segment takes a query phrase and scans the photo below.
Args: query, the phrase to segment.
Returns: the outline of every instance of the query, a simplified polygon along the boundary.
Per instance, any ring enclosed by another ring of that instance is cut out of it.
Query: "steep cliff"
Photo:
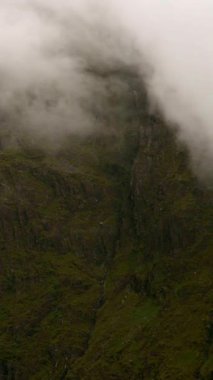
[[[146,97],[138,79],[128,73],[115,71],[110,73],[96,72],[103,81],[107,79],[109,95],[102,109],[95,110],[104,127],[85,139],[72,135],[58,152],[44,152],[23,142],[20,147],[2,151],[0,157],[0,250],[0,295],[1,299],[0,318],[0,380],[43,380],[47,379],[88,380],[102,379],[163,380],[210,380],[212,375],[212,322],[211,318],[212,296],[211,292],[212,246],[211,238],[212,224],[212,191],[210,186],[201,184],[190,169],[190,161],[186,150],[177,140],[173,131],[166,126],[161,117],[149,114]]]

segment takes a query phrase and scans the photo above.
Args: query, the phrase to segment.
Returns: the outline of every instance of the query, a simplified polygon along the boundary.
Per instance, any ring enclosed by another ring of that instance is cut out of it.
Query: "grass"
[[[212,247],[211,243],[212,219],[211,191],[202,187],[189,169],[187,155],[184,150],[177,147],[173,136],[157,118],[149,119],[143,107],[136,110],[126,93],[117,97],[124,100],[125,110],[113,108],[113,122],[108,122],[109,130],[84,139],[76,137],[67,142],[61,151],[44,155],[40,150],[23,149],[3,151],[0,156],[0,251],[0,376],[4,379],[5,373],[18,380],[169,380],[210,380],[212,375],[211,320],[212,297],[211,288]],[[138,116],[146,132],[139,142]]]

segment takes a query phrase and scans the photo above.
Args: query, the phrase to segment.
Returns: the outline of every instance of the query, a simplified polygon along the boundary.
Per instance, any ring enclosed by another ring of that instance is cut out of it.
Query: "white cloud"
[[[84,68],[87,61],[94,61],[99,65],[113,65],[117,60],[121,63],[141,62],[141,73],[144,65],[140,56],[136,57],[130,48],[132,39],[152,69],[152,74],[148,79],[149,94],[161,108],[169,122],[179,125],[180,138],[188,144],[195,162],[205,171],[205,167],[212,168],[213,156],[213,33],[213,2],[209,0],[107,0],[103,1],[93,0],[14,0],[1,0],[0,7],[0,106],[1,112],[8,112],[8,107],[19,111],[13,114],[13,125],[18,122],[25,127],[42,132],[47,131],[53,134],[68,131],[89,131],[94,123],[84,112],[83,104],[89,100],[93,91],[102,93],[102,85],[84,73]]]

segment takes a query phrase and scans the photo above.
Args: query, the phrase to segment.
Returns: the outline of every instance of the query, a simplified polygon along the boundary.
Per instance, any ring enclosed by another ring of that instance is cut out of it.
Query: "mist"
[[[120,34],[122,27],[117,31],[116,23],[110,13],[110,9],[106,10],[89,1],[60,1],[60,6],[57,1],[26,0],[0,1],[0,23],[1,27],[0,42],[0,83],[1,87],[0,100],[0,111],[1,131],[6,132],[15,139],[18,134],[32,136],[33,139],[44,139],[49,141],[53,144],[64,138],[71,133],[88,134],[100,127],[96,110],[102,106],[107,95],[106,84],[102,78],[91,73],[94,68],[112,68],[118,61],[122,64],[132,61],[132,56],[125,40],[125,30]]]
[[[213,167],[213,109],[212,105],[213,83],[213,4],[211,0],[124,0],[62,0],[58,2],[54,0],[15,0],[7,1],[1,0],[0,7],[0,82],[1,86],[0,101],[1,129],[5,128],[16,135],[17,131],[35,136],[45,137],[51,140],[57,140],[70,133],[88,134],[100,127],[97,119],[90,109],[98,106],[96,101],[105,98],[107,89],[102,80],[88,72],[91,67],[99,67],[112,68],[117,65],[134,67],[145,81],[151,104],[157,109],[160,109],[168,124],[178,130],[178,138],[186,144],[190,151],[194,168],[203,175],[210,175]],[[145,66],[149,68],[144,79]]]
[[[120,16],[127,28],[133,32],[138,45],[152,69],[147,81],[147,87],[152,100],[156,107],[161,109],[168,124],[178,129],[178,138],[187,145],[190,151],[194,170],[201,176],[212,176],[213,162],[213,105],[212,101],[213,87],[213,6],[212,0],[141,0],[126,1],[125,5],[119,0],[116,5],[121,11]]]

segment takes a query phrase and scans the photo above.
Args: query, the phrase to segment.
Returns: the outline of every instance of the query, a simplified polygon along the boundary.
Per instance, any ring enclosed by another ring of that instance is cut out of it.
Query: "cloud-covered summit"
[[[196,1],[192,0],[124,0],[105,0],[101,2],[97,0],[44,0],[2,0],[0,4],[0,83],[1,87],[0,102],[1,128],[20,129],[27,132],[48,136],[52,139],[70,132],[87,133],[95,127],[95,119],[88,115],[88,105],[93,97],[100,98],[104,95],[105,90],[102,83],[90,75],[85,68],[93,63],[110,67],[117,63],[121,65],[134,65],[143,77],[145,61],[150,68],[150,75],[146,79],[147,87],[152,103],[162,111],[169,124],[178,126],[179,136],[188,146],[191,152],[194,164],[203,172],[211,172],[213,165],[213,109],[212,105],[213,83],[213,4],[211,0]]]

